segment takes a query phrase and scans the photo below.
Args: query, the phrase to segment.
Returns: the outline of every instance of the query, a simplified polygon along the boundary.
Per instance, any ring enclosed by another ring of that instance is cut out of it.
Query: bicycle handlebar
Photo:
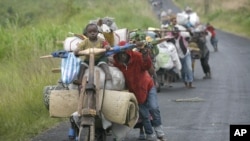
[[[117,53],[122,52],[126,50],[129,50],[134,48],[138,46],[135,44],[129,44],[127,43],[126,45],[122,46],[117,46],[119,45],[115,46],[109,50],[105,53],[105,56],[109,56]]]
[[[107,50],[103,48],[90,48],[83,50],[79,51],[78,54],[80,56],[87,56],[91,54],[103,54],[104,52],[105,56],[109,56],[114,54],[117,53],[127,50],[132,49],[136,47],[136,44],[127,44],[123,46],[119,46],[117,45],[113,47],[109,50]],[[46,58],[53,58],[51,57],[58,58],[67,58],[69,53],[70,52],[63,50],[59,50],[61,51],[56,51],[51,53],[51,55],[42,56],[40,57],[41,59]]]
[[[83,55],[96,54],[100,54],[105,53],[105,56],[109,56],[114,54],[117,53],[127,50],[135,48],[137,46],[134,44],[127,44],[123,46],[117,46],[119,45],[114,46],[109,50],[107,50],[103,48],[91,48],[83,50],[78,52],[78,55]]]

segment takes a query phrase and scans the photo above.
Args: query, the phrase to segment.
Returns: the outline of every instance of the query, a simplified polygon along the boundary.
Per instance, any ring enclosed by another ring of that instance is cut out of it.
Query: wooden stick
[[[173,32],[173,30],[165,29],[161,29],[157,31],[161,32]],[[187,30],[179,30],[176,32],[190,32]]]
[[[53,56],[51,55],[47,55],[45,56],[41,56],[40,59],[49,58],[53,58]]]
[[[57,41],[54,43],[59,44],[64,44],[64,41]]]
[[[152,31],[165,32],[172,32],[174,30],[166,29],[153,30],[149,29],[151,30],[138,30],[141,31]],[[188,32],[188,30],[178,30],[178,32]],[[131,30],[129,33],[139,31],[137,30]]]
[[[61,69],[59,68],[53,68],[51,71],[54,73],[60,73],[61,71]]]
[[[162,30],[160,28],[148,27],[148,30],[151,31],[157,31]]]
[[[85,35],[81,34],[74,33],[72,32],[68,32],[69,35],[79,37],[77,38],[83,39],[87,39],[87,37]]]

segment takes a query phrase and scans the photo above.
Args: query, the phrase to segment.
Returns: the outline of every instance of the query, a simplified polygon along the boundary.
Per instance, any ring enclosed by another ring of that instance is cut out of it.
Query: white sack
[[[174,66],[173,61],[170,55],[170,53],[167,46],[167,42],[163,42],[157,45],[157,46],[159,50],[159,54],[156,57],[156,70],[159,70],[161,68],[167,69],[169,70],[173,68]]]
[[[193,13],[189,14],[189,20],[192,25],[195,26],[200,23],[200,20],[196,12],[191,12]]]
[[[182,25],[186,25],[188,22],[188,15],[187,14],[182,12],[183,13],[177,13],[176,18],[176,20],[177,24]]]
[[[122,28],[124,29],[119,29],[114,31],[114,45],[119,45],[117,44],[121,41],[127,41],[128,39],[128,29],[126,28]]]
[[[77,48],[77,44],[78,44],[83,41],[83,40],[75,36],[71,37],[67,37],[64,41],[64,45],[63,43],[64,49],[66,51],[75,51]]]
[[[180,61],[175,47],[174,44],[164,41],[166,42],[163,42],[157,45],[158,49],[159,49],[159,53],[156,57],[156,70],[159,70],[159,68],[170,69],[172,69],[174,67],[179,70],[181,70],[181,63]]]
[[[112,75],[112,81],[107,81],[106,84],[106,89],[109,90],[124,90],[125,88],[125,80],[123,75],[121,71],[116,67],[109,66],[109,70],[111,75]],[[98,71],[100,72],[100,79],[99,86],[100,84],[100,89],[103,89],[104,87],[105,74],[103,70],[100,68],[96,66],[95,67],[95,72]],[[84,76],[85,76],[89,77],[88,76],[89,69],[88,68],[85,72]],[[96,78],[94,81],[95,85],[96,83]]]
[[[170,53],[170,55],[173,61],[174,65],[174,67],[180,71],[182,67],[178,54],[176,48],[174,44],[169,42],[166,42],[168,47],[168,49]]]
[[[174,26],[176,27],[181,31],[180,34],[182,36],[186,38],[187,37],[191,37],[190,33],[188,32],[186,28],[182,25],[177,24],[177,25]]]

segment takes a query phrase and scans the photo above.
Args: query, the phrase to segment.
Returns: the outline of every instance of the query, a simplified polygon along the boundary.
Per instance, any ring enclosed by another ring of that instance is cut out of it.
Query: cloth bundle
[[[163,42],[157,45],[157,46],[159,49],[159,53],[156,57],[156,62],[155,66],[156,70],[159,70],[161,68],[170,70],[171,69],[174,67],[179,70],[181,70],[181,66],[182,68],[180,61],[175,47],[172,43],[168,42]]]
[[[200,59],[201,57],[201,53],[199,48],[197,44],[198,43],[192,42],[191,43],[190,41],[189,46],[191,53],[192,60],[193,59]]]
[[[126,125],[129,127],[134,127],[139,117],[139,109],[138,104],[136,98],[133,93],[132,93],[125,91],[119,91],[105,90],[105,92],[103,96],[102,112],[104,116],[108,121],[119,124]],[[103,92],[101,89],[100,94],[103,94]]]
[[[68,84],[72,83],[72,81],[76,79],[79,72],[80,66],[80,60],[81,62],[80,58],[75,56],[73,52],[69,52],[67,58],[62,58],[61,63],[61,79],[63,83],[68,85]]]
[[[105,89],[110,90],[117,90],[119,91],[125,89],[125,81],[124,77],[122,73],[118,68],[109,66],[109,70],[112,77],[112,81],[107,81],[106,84]],[[99,83],[100,89],[103,89],[104,87],[105,75],[104,71],[100,68],[96,66],[95,67],[95,74],[98,70],[100,74],[100,79],[98,83]],[[85,72],[84,77],[85,75],[88,79],[89,70],[88,68]],[[94,83],[97,84],[96,79],[94,79]]]
[[[106,90],[103,94],[103,90],[100,90],[99,97],[100,95],[99,104],[101,107],[101,111],[106,120],[112,123],[114,123],[127,126],[128,127],[133,128],[136,124],[138,120],[139,116],[139,109],[138,104],[136,98],[133,93],[131,93],[126,91],[122,91]],[[79,97],[79,93],[78,90],[52,90],[50,95],[49,108],[50,117],[57,117],[62,118],[69,117],[76,111],[78,104]]]

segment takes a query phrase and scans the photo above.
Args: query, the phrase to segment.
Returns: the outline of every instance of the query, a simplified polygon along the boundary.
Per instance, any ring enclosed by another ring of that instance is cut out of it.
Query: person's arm
[[[111,48],[110,43],[109,45],[108,41],[104,40],[102,43],[103,48],[107,49],[105,50],[110,50]]]
[[[171,38],[167,36],[159,39],[157,39],[152,41],[151,43],[152,45],[156,45],[162,42],[171,40]]]

